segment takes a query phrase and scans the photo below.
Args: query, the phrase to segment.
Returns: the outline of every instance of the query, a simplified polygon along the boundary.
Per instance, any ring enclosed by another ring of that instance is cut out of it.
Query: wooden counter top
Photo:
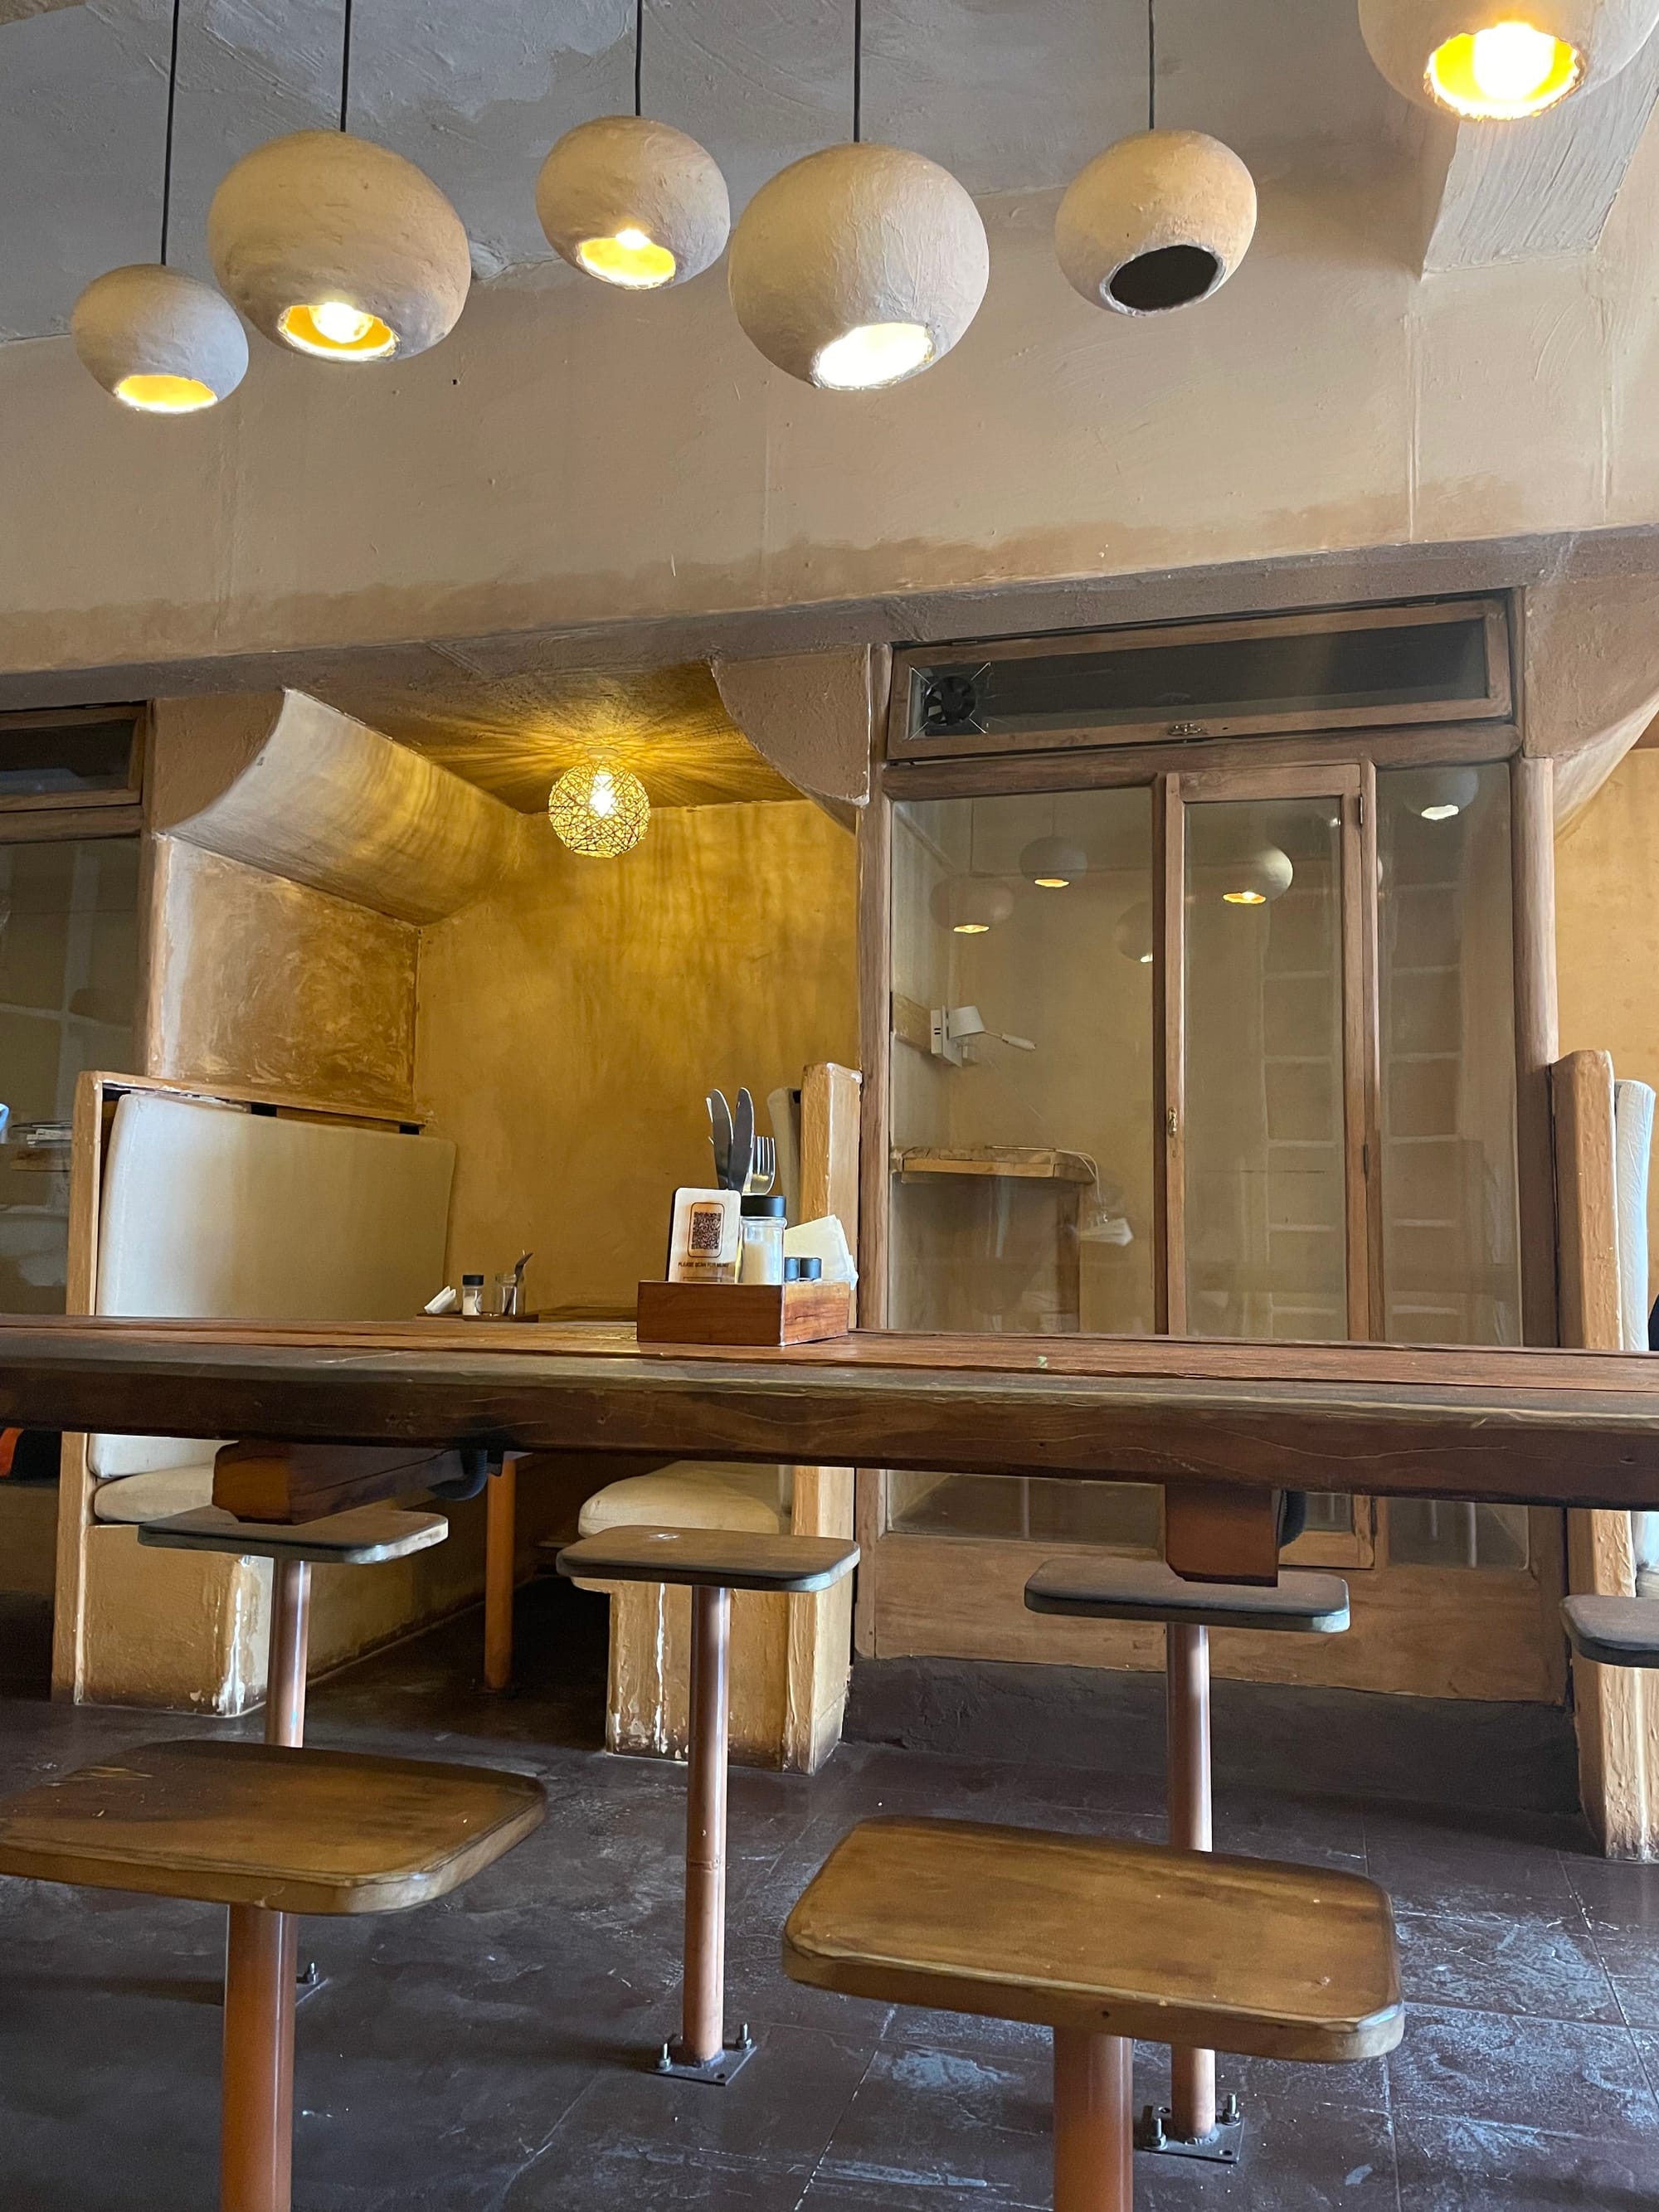
[[[1201,1479],[1251,1486],[1613,1508],[1659,1506],[1659,1358],[1637,1354],[1086,1337],[909,1336],[878,1332],[780,1351],[638,1346],[628,1324],[300,1324],[0,1318],[0,1422],[73,1429],[336,1443],[457,1444],[1141,1481]]]

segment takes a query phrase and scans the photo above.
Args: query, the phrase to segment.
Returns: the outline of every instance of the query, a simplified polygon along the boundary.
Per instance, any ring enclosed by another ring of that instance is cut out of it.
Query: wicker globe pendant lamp
[[[461,220],[442,191],[414,163],[348,131],[353,0],[344,0],[338,131],[304,131],[268,142],[238,161],[222,179],[210,207],[209,248],[220,285],[251,323],[272,342],[310,356],[335,362],[363,362],[408,357],[425,351],[447,336],[463,311],[471,282],[471,251]]]
[[[728,274],[731,299],[739,324],[763,356],[789,374],[821,388],[865,392],[898,384],[931,367],[955,346],[976,315],[988,283],[989,257],[984,226],[969,193],[946,170],[913,151],[866,142],[862,137],[862,0],[854,0],[853,137],[784,168],[757,192],[733,231]]]
[[[1090,303],[1131,316],[1150,317],[1174,311],[1210,297],[1234,274],[1254,238],[1258,199],[1249,169],[1232,150],[1207,133],[1158,128],[1156,100],[1157,50],[1155,0],[1147,0],[1148,128],[1116,143],[1087,165],[1068,188],[1055,217],[1055,252],[1068,283]]]
[[[1659,0],[1358,0],[1359,27],[1371,57],[1388,82],[1417,105],[1472,121],[1513,121],[1533,116],[1617,76],[1635,56],[1659,21]]]
[[[634,114],[599,117],[567,132],[549,152],[538,179],[536,198],[538,218],[550,243],[568,264],[608,284],[629,290],[657,290],[685,282],[712,265],[725,248],[730,228],[730,203],[725,179],[714,158],[696,140],[665,124],[643,117],[642,103],[643,0],[635,0]]]
[[[246,332],[232,305],[212,288],[167,265],[181,0],[173,0],[165,136],[159,261],[113,268],[89,283],[76,301],[70,319],[71,337],[80,360],[97,382],[125,405],[137,411],[165,416],[198,412],[224,399],[241,381],[249,362]]]

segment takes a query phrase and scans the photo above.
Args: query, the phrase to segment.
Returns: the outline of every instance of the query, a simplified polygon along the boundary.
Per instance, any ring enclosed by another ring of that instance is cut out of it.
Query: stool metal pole
[[[1054,2033],[1054,2212],[1133,2212],[1132,2045],[1128,2039],[1058,2028]]]
[[[674,2057],[682,2064],[703,2067],[720,2058],[725,2045],[724,1978],[726,1811],[731,1593],[726,1589],[696,1587],[690,1591],[692,1612],[686,1846],[684,1970],[682,2037]]]
[[[1204,1852],[1212,1850],[1209,1634],[1206,1626],[1171,1622],[1166,1626],[1167,1722],[1167,1793],[1169,1842],[1173,1848]],[[1171,2133],[1189,2142],[1213,2136],[1217,2123],[1215,2054],[1208,2050],[1176,2049],[1171,2051]]]
[[[297,1972],[298,1923],[295,1916],[239,1905],[229,1911],[224,2004],[222,2212],[289,2212],[291,2192],[294,2019]],[[304,1739],[311,1572],[306,1561],[278,1560],[274,1563],[264,1739],[268,1744],[295,1748]]]

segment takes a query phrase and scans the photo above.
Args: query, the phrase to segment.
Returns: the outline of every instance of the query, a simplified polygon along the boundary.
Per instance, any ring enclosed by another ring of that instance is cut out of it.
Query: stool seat
[[[242,1521],[225,1509],[207,1504],[140,1528],[140,1544],[322,1564],[371,1565],[401,1558],[444,1541],[449,1532],[445,1516],[376,1504],[295,1524]]]
[[[1031,1612],[1140,1622],[1177,1622],[1196,1626],[1335,1634],[1349,1628],[1349,1589],[1340,1577],[1282,1569],[1276,1584],[1262,1585],[1189,1582],[1180,1577],[1161,1559],[1099,1553],[1057,1558],[1037,1569],[1025,1584],[1024,1604]]]
[[[1626,1597],[1570,1596],[1560,1605],[1564,1626],[1575,1653],[1584,1658],[1606,1666],[1634,1668],[1659,1667],[1659,1600]]]
[[[720,1528],[697,1529],[624,1526],[608,1528],[557,1548],[556,1566],[562,1575],[604,1582],[631,1581],[747,1590],[802,1593],[827,1589],[853,1570],[860,1558],[858,1546],[851,1540]]]
[[[784,1930],[783,1964],[791,1979],[877,2001],[1011,2019],[1067,2030],[1305,2061],[1347,2062],[1385,2053],[1400,2042],[1403,2021],[1390,1900],[1372,1881],[1350,1874],[1093,1838],[966,1823],[883,1817],[860,1824],[836,1848],[793,1909]]]
[[[540,1784],[514,1772],[252,1743],[189,1740],[147,1745],[0,1801],[0,1875],[297,1913],[341,1915],[394,1911],[432,1900],[462,1885],[541,1823],[546,1805]]]

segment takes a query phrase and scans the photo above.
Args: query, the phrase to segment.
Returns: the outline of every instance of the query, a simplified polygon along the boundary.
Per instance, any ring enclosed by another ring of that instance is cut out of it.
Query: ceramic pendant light
[[[647,833],[650,806],[644,786],[633,773],[611,764],[588,761],[565,772],[552,787],[548,803],[549,816],[557,836],[571,851],[587,857],[617,857],[635,847]]]
[[[1258,217],[1255,182],[1245,163],[1221,142],[1201,131],[1158,129],[1156,0],[1147,0],[1146,51],[1148,129],[1109,146],[1077,176],[1062,199],[1054,226],[1056,256],[1067,281],[1089,303],[1138,318],[1165,313],[1206,299],[1229,280],[1249,248]]]
[[[961,936],[980,936],[1008,920],[1013,910],[1013,897],[1006,885],[994,880],[962,875],[937,884],[931,897],[932,913],[939,925]]]
[[[950,173],[915,152],[862,142],[862,0],[853,0],[852,141],[808,156],[778,173],[753,198],[733,234],[727,277],[738,321],[760,352],[786,373],[821,388],[865,392],[898,384],[929,368],[955,347],[979,310],[989,278],[988,244],[973,198]]]
[[[1447,821],[1458,816],[1474,802],[1479,792],[1478,770],[1468,766],[1431,768],[1388,779],[1389,785],[1401,794],[1413,813],[1431,823]]]
[[[1540,113],[1565,99],[1612,79],[1636,56],[1659,20],[1657,0],[1359,0],[1359,26],[1371,57],[1388,82],[1418,105],[1473,121],[1512,121]]]
[[[349,132],[353,0],[343,0],[338,131],[302,131],[265,143],[237,162],[222,180],[210,206],[207,243],[219,284],[252,324],[273,342],[313,357],[339,362],[374,362],[422,354],[446,337],[459,318],[471,283],[471,252],[464,225],[443,192],[412,162]]]
[[[1290,888],[1295,872],[1290,858],[1277,846],[1267,844],[1243,852],[1216,870],[1222,899],[1230,905],[1255,908],[1274,901]]]
[[[665,125],[636,116],[616,115],[580,125],[557,141],[542,167],[537,186],[537,211],[548,240],[566,262],[606,283],[633,290],[655,290],[685,281],[711,266],[725,248],[730,226],[729,199],[724,177],[712,156],[691,137]]]
[[[109,270],[88,285],[76,303],[70,319],[71,336],[79,358],[95,380],[123,404],[139,411],[167,416],[199,411],[226,398],[241,381],[249,362],[246,334],[233,307],[214,289],[164,264],[136,264]]]
[[[686,281],[709,267],[724,251],[730,228],[730,202],[724,177],[710,154],[686,134],[645,117],[642,111],[644,0],[636,0],[634,33],[634,113],[603,117],[578,126],[557,141],[544,164],[537,183],[537,211],[547,240],[567,263],[602,282],[630,290],[656,290]]]
[[[804,381],[831,390],[871,390],[902,382],[939,361],[961,339],[980,307],[988,282],[988,247],[982,222],[969,194],[947,172],[920,155],[888,146],[855,143],[831,148],[798,161],[771,179],[752,199],[732,234],[728,283],[737,319],[753,343],[775,365]]]
[[[210,208],[207,238],[215,270],[223,291],[264,336],[301,353],[333,361],[363,362],[406,357],[425,351],[449,334],[465,304],[471,276],[465,229],[446,197],[419,169],[393,152],[348,134],[311,130],[269,142],[240,160],[222,181]]]
[[[1234,274],[1251,242],[1256,224],[1257,198],[1253,178],[1244,162],[1220,141],[1197,131],[1152,130],[1120,141],[1091,162],[1073,182],[1057,211],[1054,232],[1056,255],[1068,283],[1088,301],[1132,316],[1152,316],[1209,298]]]
[[[125,405],[143,413],[172,415],[198,412],[222,400],[240,383],[249,362],[246,332],[233,307],[212,288],[167,265],[169,240],[172,160],[177,88],[180,5],[174,0],[165,133],[159,263],[124,265],[99,276],[82,292],[70,315],[70,333],[78,357],[96,381]]]
[[[1089,858],[1082,848],[1073,841],[1054,834],[1033,840],[1022,850],[1018,862],[1022,874],[1037,888],[1065,889],[1087,872]]]

